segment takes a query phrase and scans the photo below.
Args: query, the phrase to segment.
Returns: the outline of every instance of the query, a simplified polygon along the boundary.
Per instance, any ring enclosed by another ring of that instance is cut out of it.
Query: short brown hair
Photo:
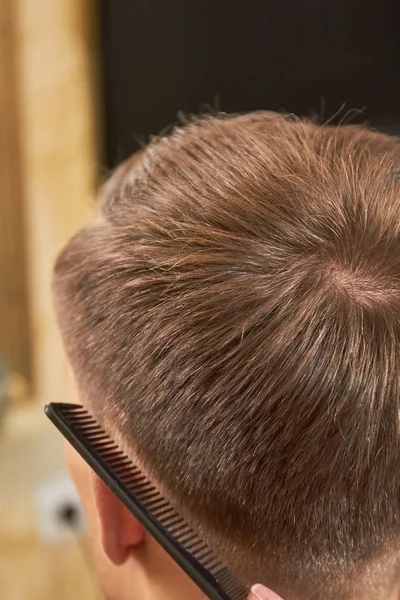
[[[262,111],[244,116],[221,116],[196,120],[164,137],[154,140],[136,161],[121,168],[100,195],[99,216],[73,238],[57,260],[54,283],[57,312],[66,347],[81,389],[101,419],[112,422],[150,471],[244,579],[262,581],[299,598],[344,598],[364,566],[398,549],[400,538],[400,147],[396,139],[355,126],[325,127]]]

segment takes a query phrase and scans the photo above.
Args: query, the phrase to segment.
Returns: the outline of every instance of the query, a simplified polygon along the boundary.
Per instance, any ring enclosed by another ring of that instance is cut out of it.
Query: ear
[[[122,565],[128,558],[134,548],[144,542],[146,537],[146,533],[145,529],[98,476],[92,473],[94,498],[97,512],[100,529],[101,543],[104,551],[109,560],[116,565]]]

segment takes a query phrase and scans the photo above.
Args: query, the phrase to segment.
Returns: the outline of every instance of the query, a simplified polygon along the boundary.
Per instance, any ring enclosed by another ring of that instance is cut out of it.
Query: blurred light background
[[[0,0],[0,597],[8,600],[101,599],[93,574],[80,507],[63,466],[63,442],[43,416],[42,407],[48,401],[68,401],[68,380],[66,363],[52,313],[50,286],[51,267],[58,251],[79,226],[89,219],[95,203],[95,190],[107,171],[171,123],[177,122],[178,113],[200,113],[206,106],[228,112],[267,109],[319,116],[334,122],[367,122],[392,134],[400,133],[400,5],[397,0],[219,0]]]
[[[75,510],[77,503],[68,481],[63,464],[63,445],[61,439],[43,417],[42,404],[51,401],[67,401],[67,371],[59,337],[53,319],[49,284],[52,263],[60,247],[91,214],[99,161],[96,119],[96,15],[94,3],[80,0],[0,0],[0,393],[0,597],[11,600],[90,599],[99,597],[86,553],[87,542],[79,522],[76,530],[64,524],[62,511]]]

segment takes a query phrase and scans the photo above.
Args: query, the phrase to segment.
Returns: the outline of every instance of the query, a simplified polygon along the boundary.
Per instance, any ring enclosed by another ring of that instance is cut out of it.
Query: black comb
[[[155,487],[120,449],[117,445],[104,431],[88,411],[79,405],[59,403],[52,403],[45,406],[45,413],[65,437],[97,474],[155,539],[198,586],[211,600],[246,600],[249,591],[219,559],[215,554],[184,520]]]

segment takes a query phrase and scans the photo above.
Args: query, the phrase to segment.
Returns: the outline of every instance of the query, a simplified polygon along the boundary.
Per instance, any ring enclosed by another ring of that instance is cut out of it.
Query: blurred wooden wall
[[[18,86],[16,68],[16,40],[14,4],[10,1],[0,0],[0,217],[0,361],[5,362],[8,369],[21,375],[24,379],[29,380],[32,376],[30,354],[30,329],[28,303],[28,288],[26,262],[25,227],[23,204],[23,183],[21,157],[21,138],[18,98]]]
[[[92,215],[97,174],[99,137],[97,125],[96,0],[0,0],[1,12],[13,10],[15,64],[13,68],[16,93],[17,120],[19,157],[15,162],[19,174],[10,175],[10,180],[22,182],[22,189],[15,184],[15,196],[19,198],[14,209],[15,217],[14,227],[24,239],[25,251],[22,244],[16,261],[25,262],[27,277],[21,276],[20,286],[27,286],[28,305],[21,303],[20,314],[30,321],[30,352],[35,394],[39,402],[67,400],[66,365],[53,314],[50,287],[52,264],[63,243]],[[21,325],[18,330],[20,347],[27,347],[29,337],[21,335]],[[0,121],[7,121],[5,113],[0,115]],[[18,272],[25,273],[22,265]]]

